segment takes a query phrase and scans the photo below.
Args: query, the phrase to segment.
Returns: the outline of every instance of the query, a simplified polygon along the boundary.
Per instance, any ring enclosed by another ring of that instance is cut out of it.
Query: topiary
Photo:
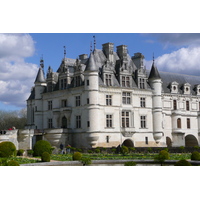
[[[93,151],[91,150],[86,151],[89,153],[93,153]]]
[[[193,152],[192,152],[191,156],[191,160],[198,160],[196,161],[200,160],[200,153],[196,151],[195,151]]]
[[[14,160],[11,160],[7,162],[6,166],[20,166],[18,162]]]
[[[43,140],[39,140],[39,142],[38,140],[34,146],[33,151],[34,151],[33,156],[41,156],[43,152],[48,152],[50,154],[52,153],[52,149],[51,144],[47,141]]]
[[[83,155],[79,152],[75,152],[72,157],[73,160],[81,160],[82,156]]]
[[[154,158],[154,160],[159,162],[159,164],[160,162],[162,167],[163,162],[168,159],[169,159],[169,153],[165,150],[161,150],[158,155],[157,154]]]
[[[12,142],[6,141],[2,142],[0,144],[0,157],[5,157],[16,156],[16,148],[15,146]]]
[[[47,152],[43,152],[41,156],[42,163],[43,162],[50,162],[50,154]]]
[[[179,162],[176,162],[174,166],[192,166],[191,163],[184,159],[181,160],[177,161]]]
[[[17,156],[23,156],[24,150],[23,149],[19,149],[17,152]]]
[[[125,166],[136,166],[136,163],[133,161],[127,161],[129,162],[125,162],[124,165]]]
[[[135,152],[136,149],[133,147],[128,147],[129,152]]]
[[[96,152],[94,153],[100,153],[100,149],[98,148],[97,147],[94,151]]]

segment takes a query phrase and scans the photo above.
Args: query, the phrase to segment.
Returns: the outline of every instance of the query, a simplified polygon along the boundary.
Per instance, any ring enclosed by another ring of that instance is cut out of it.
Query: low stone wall
[[[126,162],[133,161],[139,166],[159,166],[161,165],[153,160],[92,160],[92,164],[89,166],[124,166],[125,161]],[[22,164],[19,166],[83,166],[81,162],[79,161],[54,161],[50,162],[42,162],[38,163]],[[169,166],[171,165],[172,166],[178,161],[176,160],[164,160],[166,161],[162,164],[164,165]],[[199,166],[200,165],[200,161],[188,161],[193,165]]]

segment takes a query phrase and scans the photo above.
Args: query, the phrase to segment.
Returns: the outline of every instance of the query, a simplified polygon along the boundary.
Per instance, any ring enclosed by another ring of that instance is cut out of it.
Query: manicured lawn
[[[153,160],[156,154],[157,153],[150,153],[146,154],[142,153],[134,153],[125,155],[119,154],[101,154],[103,153],[93,154],[83,153],[83,157],[88,157],[93,160],[112,160],[135,159],[135,160],[140,159],[148,159]],[[66,161],[72,161],[72,154],[60,154],[56,155],[51,155],[51,160]],[[184,153],[180,154],[170,154],[170,160],[191,159],[190,158],[191,154],[187,153]]]

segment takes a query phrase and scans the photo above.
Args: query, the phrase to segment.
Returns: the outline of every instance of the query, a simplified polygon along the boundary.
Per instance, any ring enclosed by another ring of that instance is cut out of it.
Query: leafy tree
[[[162,167],[163,162],[168,159],[169,159],[169,153],[165,150],[161,150],[158,155],[157,154],[154,158],[154,160],[160,163]]]

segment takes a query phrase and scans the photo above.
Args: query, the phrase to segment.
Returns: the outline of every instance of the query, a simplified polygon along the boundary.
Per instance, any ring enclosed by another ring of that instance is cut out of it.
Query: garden
[[[25,151],[22,149],[16,150],[15,145],[11,142],[0,142],[0,166],[19,166],[22,164],[45,162],[58,161],[80,161],[84,167],[86,165],[91,165],[92,160],[131,160],[124,163],[125,166],[132,166],[136,165],[135,160],[152,160],[162,166],[165,162],[165,160],[175,160],[178,162],[174,165],[181,166],[187,166],[191,165],[190,160],[200,161],[199,147],[194,147],[195,151],[189,152],[185,152],[184,147],[179,147],[179,152],[170,152],[170,149],[166,148],[160,148],[156,150],[150,147],[145,149],[145,151],[141,151],[141,149],[130,147],[123,146],[119,148],[112,148],[108,149],[99,147],[92,149],[83,149],[71,147],[66,147],[66,151],[58,151],[56,154],[51,152],[55,152],[49,142],[43,140],[39,140],[34,146],[33,150],[26,150],[26,156],[24,156]]]

